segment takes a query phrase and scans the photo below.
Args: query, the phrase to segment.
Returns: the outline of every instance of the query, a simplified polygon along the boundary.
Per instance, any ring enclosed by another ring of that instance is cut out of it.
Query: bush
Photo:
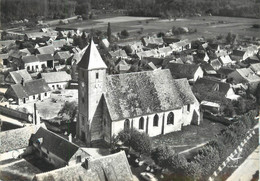
[[[251,27],[256,28],[260,28],[260,24],[253,24],[253,26]]]
[[[174,154],[176,152],[167,146],[163,145],[164,146],[159,146],[153,150],[152,151],[151,155],[152,159],[156,162],[155,163],[162,167],[167,167],[167,163],[171,156],[172,157]]]

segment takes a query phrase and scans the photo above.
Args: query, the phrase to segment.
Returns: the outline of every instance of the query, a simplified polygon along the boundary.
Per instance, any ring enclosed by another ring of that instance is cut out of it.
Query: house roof
[[[146,61],[148,63],[152,62],[155,66],[156,65],[162,66],[163,62],[164,62],[164,58],[150,57],[144,57],[142,61]]]
[[[45,73],[41,73],[41,77],[44,79],[45,79],[45,80],[47,84],[52,83],[63,82],[67,82],[71,80],[71,75],[64,71],[59,71],[61,72],[53,72]]]
[[[71,166],[67,166],[59,169],[56,169],[52,171],[38,174],[34,176],[33,181],[75,181],[79,180],[90,181],[101,181],[98,174],[95,170],[87,170],[84,168],[79,164]]]
[[[43,128],[39,128],[37,132],[31,136],[30,141],[32,141],[34,143],[39,143],[39,139],[42,138],[43,140],[41,144],[40,142],[41,147],[46,149],[50,152],[57,156],[61,159],[67,162],[71,159],[72,156],[76,153],[79,148],[78,146],[72,143],[60,136],[48,130]]]
[[[194,75],[199,68],[200,67],[199,65],[191,64],[185,64],[173,63],[169,63],[166,68],[170,69],[170,71],[173,77],[176,78],[184,78],[191,79],[195,76]]]
[[[33,80],[32,79],[30,75],[27,71],[28,70],[22,69],[20,70],[9,72],[9,73],[11,77],[14,81],[16,83],[21,83],[22,79],[25,81]]]
[[[251,64],[249,68],[251,68],[255,73],[259,73],[260,71],[260,63],[254,63],[256,64]]]
[[[1,48],[2,47],[7,47],[11,45],[11,44],[15,44],[15,40],[3,40],[5,41],[0,41]]]
[[[84,164],[83,166],[79,164],[73,166],[69,166],[54,170],[49,172],[37,174],[32,181],[70,181],[74,180],[95,181],[116,181],[114,180],[123,181],[129,181],[134,179],[125,154],[122,150],[121,152],[117,153],[107,156],[101,157],[97,159],[92,160],[88,160],[88,168],[84,168]]]
[[[32,134],[36,133],[37,130],[41,127],[42,127],[46,128],[44,124],[39,124],[41,125],[31,125],[21,128],[5,131],[0,132],[0,141],[1,139],[0,153],[2,153],[19,149],[27,147],[29,144],[29,140]]]
[[[136,117],[150,114],[158,112],[163,112],[169,110],[173,110],[182,107],[186,103],[190,102],[191,103],[197,100],[194,98],[186,79],[174,80],[171,75],[169,70],[165,70],[160,70],[141,72],[124,74],[112,75],[106,77],[107,79],[106,84],[107,90],[105,94],[105,100],[106,100],[110,115],[112,120],[120,120],[131,117]],[[184,93],[188,100],[184,102],[180,93]],[[183,84],[187,85],[186,87],[179,84]]]
[[[158,49],[159,53],[166,53],[164,54],[172,53],[172,51],[171,47],[167,46],[168,47],[163,47]]]
[[[207,63],[203,64],[201,66],[204,71],[208,74],[217,74],[217,73],[211,65]]]
[[[158,56],[158,54],[157,50],[153,49],[152,50],[144,51],[136,53],[137,55],[140,59],[144,57],[154,57]]]
[[[233,55],[239,57],[243,57],[246,52],[247,51],[239,50],[233,50],[232,56]]]
[[[246,81],[251,82],[256,82],[260,81],[260,77],[255,74],[250,68],[242,68],[240,69],[236,69],[236,72],[240,74]]]
[[[214,60],[210,60],[210,65],[216,70],[217,70],[222,66],[221,62],[217,59],[212,59]]]
[[[86,50],[83,56],[78,64],[79,67],[82,68],[90,70],[97,69],[102,69],[100,68],[106,69],[107,67],[103,60],[102,59],[99,52],[94,43],[92,39]]]
[[[35,55],[31,55],[29,56],[24,56],[22,57],[22,61],[25,63],[29,63],[38,62],[39,60]]]
[[[125,50],[120,49],[115,51],[110,51],[109,53],[111,57],[127,57],[127,55],[125,51]]]
[[[50,54],[37,54],[36,56],[40,62],[42,62],[50,60],[54,60],[54,57]]]
[[[133,179],[132,171],[131,170],[126,156],[124,151],[122,151],[117,153],[91,160],[88,161],[88,168],[94,171],[99,175],[99,179],[102,181],[116,181],[114,180],[123,181],[132,181]]]
[[[72,56],[70,55],[69,51],[63,51],[61,52],[57,52],[54,56],[55,59],[60,59],[58,60],[67,59]]]
[[[5,60],[3,59],[8,59],[9,55],[7,53],[5,54],[0,54],[0,59]]]
[[[31,52],[27,49],[29,48],[25,48],[18,51],[23,52],[27,54],[27,55],[31,55]]]
[[[229,55],[225,55],[220,57],[219,58],[223,65],[224,64],[228,64],[232,63],[232,61]]]
[[[64,46],[65,44],[66,46],[67,41],[64,39],[59,39],[61,40],[56,40],[52,42],[53,47],[56,48],[60,48]]]
[[[221,67],[218,71],[219,74],[228,75],[236,70],[226,67]]]
[[[49,86],[47,84],[44,79],[38,79],[36,80],[32,80],[24,82],[24,85],[20,84],[21,83],[15,84],[10,86],[5,94],[7,96],[21,98],[25,98],[34,95],[42,93],[49,92],[50,90]]]
[[[41,54],[54,54],[55,50],[53,45],[48,45],[50,46],[46,46],[37,48],[38,52]]]
[[[206,91],[212,92],[216,91],[224,94],[225,95],[226,95],[231,87],[230,84],[226,83],[211,79],[207,78],[201,78],[199,79],[195,82],[194,87],[201,87],[203,84],[208,90]]]
[[[162,37],[158,38],[150,37],[143,37],[142,39],[145,43],[147,45],[151,44],[162,45],[164,42]]]
[[[11,57],[19,59],[23,56],[26,56],[27,54],[28,53],[18,51],[16,50],[10,50],[12,51],[8,52],[10,58]]]

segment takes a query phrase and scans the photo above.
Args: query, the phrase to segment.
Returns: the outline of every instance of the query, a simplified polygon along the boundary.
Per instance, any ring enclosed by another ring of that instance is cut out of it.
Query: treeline
[[[1,0],[1,23],[6,23],[10,22],[14,20],[33,19],[38,20],[42,18],[56,19],[57,18],[65,18],[74,15],[77,2],[74,0]]]
[[[15,20],[39,18],[40,17],[52,19],[63,18],[69,17],[73,15],[82,15],[88,18],[91,13],[91,9],[100,10],[101,13],[107,11],[122,9],[127,11],[128,15],[137,16],[155,16],[165,18],[170,18],[190,16],[208,14],[226,16],[255,17],[260,18],[260,1],[254,0],[163,0],[127,0],[129,1],[121,0],[1,0],[1,22],[4,23]]]

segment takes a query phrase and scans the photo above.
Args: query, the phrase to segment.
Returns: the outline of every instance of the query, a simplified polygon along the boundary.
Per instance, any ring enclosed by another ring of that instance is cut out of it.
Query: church
[[[79,109],[77,127],[77,136],[89,146],[96,141],[104,141],[110,144],[114,136],[124,129],[137,129],[138,131],[147,133],[151,137],[172,132],[181,130],[183,126],[193,124],[200,125],[200,119],[199,103],[195,97],[191,89],[187,79],[174,79],[168,69],[121,74],[109,75],[106,72],[107,67],[100,55],[93,41],[92,40],[78,65],[79,75],[78,103]]]

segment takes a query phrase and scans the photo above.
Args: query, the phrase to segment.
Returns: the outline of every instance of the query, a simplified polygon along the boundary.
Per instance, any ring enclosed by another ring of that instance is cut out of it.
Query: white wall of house
[[[48,98],[50,97],[50,93],[48,92],[44,93],[42,93],[34,95],[28,96],[30,97],[16,99],[18,105],[26,104],[26,103],[30,103],[35,102],[39,100],[43,100]],[[24,99],[25,100],[25,104],[24,101]]]
[[[204,73],[201,67],[199,67],[195,73],[194,76],[193,81],[195,82],[198,78],[202,78]]]
[[[65,89],[67,87],[68,83],[69,82],[58,82],[56,83],[48,83],[48,86],[53,90],[61,89]]]
[[[31,71],[36,72],[42,71],[42,66],[44,63],[47,68],[47,63],[45,62],[33,62],[31,63],[26,63],[25,62],[24,67],[27,71]]]

